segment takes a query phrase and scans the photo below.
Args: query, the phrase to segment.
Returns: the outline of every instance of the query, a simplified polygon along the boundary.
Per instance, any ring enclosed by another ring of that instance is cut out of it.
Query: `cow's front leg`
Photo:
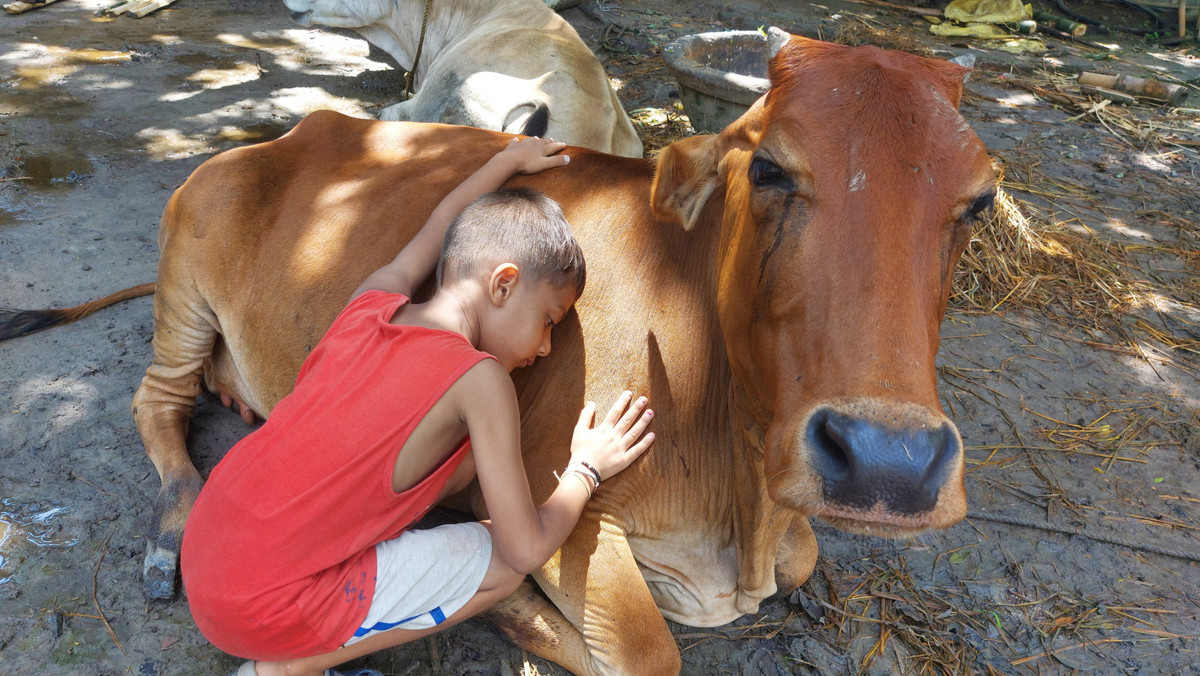
[[[680,673],[680,655],[669,627],[655,604],[634,559],[623,531],[614,525],[597,521],[598,515],[587,512],[562,548],[534,577],[552,603],[525,587],[489,611],[489,616],[508,637],[523,648],[583,676],[625,674],[655,676]]]
[[[411,100],[401,102],[385,107],[380,111],[378,119],[382,121],[411,121],[415,119],[413,116],[413,100]]]
[[[147,550],[143,568],[145,593],[152,598],[170,598],[174,594],[179,552],[185,523],[203,482],[188,454],[186,443],[187,429],[201,388],[200,384],[204,361],[211,351],[216,335],[213,324],[200,313],[186,311],[187,303],[169,302],[165,297],[171,292],[161,285],[155,304],[154,359],[133,399],[132,412],[148,456],[158,471],[161,481],[151,525],[147,534]]]
[[[526,650],[578,674],[583,672],[587,647],[582,635],[542,593],[531,580],[527,579],[511,595],[482,612],[479,617],[493,624],[512,642]]]
[[[816,563],[818,552],[817,542],[809,520],[801,515],[797,515],[791,523],[790,527],[780,544],[779,553],[775,563],[775,574],[777,587],[780,592],[787,594],[805,583],[811,575]]]

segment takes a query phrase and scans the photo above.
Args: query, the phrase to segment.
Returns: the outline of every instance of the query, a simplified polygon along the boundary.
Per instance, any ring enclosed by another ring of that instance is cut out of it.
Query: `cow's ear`
[[[966,82],[974,68],[975,58],[973,54],[967,53],[944,62],[939,62],[942,67],[945,90],[948,98],[955,108],[959,107]]]
[[[679,222],[685,230],[691,230],[698,220],[704,205],[720,182],[717,170],[717,135],[698,135],[677,140],[665,148],[659,155],[656,166],[651,201],[652,210],[656,218],[662,221]]]

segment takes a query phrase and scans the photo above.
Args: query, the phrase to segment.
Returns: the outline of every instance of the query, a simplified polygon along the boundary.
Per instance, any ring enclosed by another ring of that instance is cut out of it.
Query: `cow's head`
[[[319,25],[347,28],[358,28],[368,26],[379,22],[392,13],[397,5],[393,0],[284,0],[284,4],[292,11],[291,18],[297,23],[304,26]]]
[[[936,391],[935,355],[954,268],[976,225],[990,208],[996,178],[984,146],[957,112],[967,69],[955,64],[872,47],[852,48],[785,35],[770,66],[771,90],[742,117],[717,136],[695,136],[670,145],[658,160],[653,201],[657,217],[691,226],[724,195],[718,306],[741,413],[766,429],[763,462],[770,496],[780,505],[823,518],[846,530],[896,537],[956,523],[966,512],[962,442],[956,427],[943,413]]]

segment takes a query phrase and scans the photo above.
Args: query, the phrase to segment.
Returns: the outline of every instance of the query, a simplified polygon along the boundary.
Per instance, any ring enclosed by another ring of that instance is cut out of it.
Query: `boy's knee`
[[[489,603],[493,603],[507,597],[517,590],[527,576],[514,570],[493,552],[493,557],[488,571],[477,592],[489,598]]]
[[[497,600],[505,598],[517,590],[526,577],[504,565],[500,570],[492,571],[489,575],[480,591],[487,592],[489,596]]]
[[[509,571],[509,573],[502,582],[501,590],[504,598],[514,593],[520,586],[527,576],[518,573],[514,571]]]

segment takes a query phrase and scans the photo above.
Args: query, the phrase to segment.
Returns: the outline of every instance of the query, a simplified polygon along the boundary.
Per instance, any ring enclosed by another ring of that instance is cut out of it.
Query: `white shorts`
[[[396,538],[376,544],[377,560],[376,585],[369,611],[362,625],[344,645],[349,645],[375,634],[395,628],[414,630],[429,628],[440,624],[463,607],[478,591],[490,564],[492,546],[490,532],[481,524],[472,522],[446,525],[430,529],[406,531]]]

